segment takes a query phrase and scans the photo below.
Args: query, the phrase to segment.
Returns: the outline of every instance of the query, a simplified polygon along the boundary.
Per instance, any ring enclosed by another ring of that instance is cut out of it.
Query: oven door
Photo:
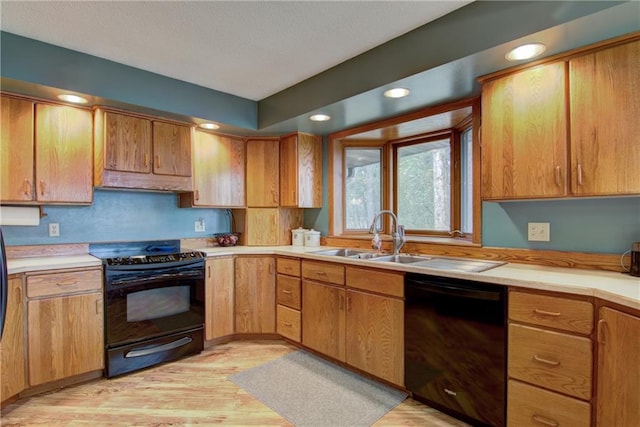
[[[204,263],[199,262],[196,267],[149,268],[135,269],[128,268],[120,270],[111,268],[106,272],[105,289],[105,317],[106,345],[107,349],[202,326],[204,322]]]

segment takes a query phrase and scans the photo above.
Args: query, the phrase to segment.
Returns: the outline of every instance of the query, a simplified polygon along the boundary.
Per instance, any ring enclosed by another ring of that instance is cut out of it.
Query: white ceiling
[[[428,1],[129,1],[2,1],[0,5],[1,27],[3,31],[46,42],[252,100],[260,100],[472,2],[468,0]]]

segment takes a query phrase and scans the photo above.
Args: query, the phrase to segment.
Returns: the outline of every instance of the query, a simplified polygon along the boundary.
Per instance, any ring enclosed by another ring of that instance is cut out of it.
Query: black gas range
[[[103,260],[105,319],[105,369],[107,377],[112,377],[189,355],[199,353],[203,349],[205,262],[206,255],[197,251],[181,251],[179,240],[98,244],[90,245],[90,253]]]

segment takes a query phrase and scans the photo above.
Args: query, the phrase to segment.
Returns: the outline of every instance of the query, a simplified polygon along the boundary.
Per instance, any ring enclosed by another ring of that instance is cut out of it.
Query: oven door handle
[[[149,276],[139,277],[130,277],[122,279],[116,279],[111,281],[110,285],[122,285],[136,283],[143,283],[153,281],[160,279],[175,279],[193,277],[201,276],[204,273],[201,271],[185,271],[187,272],[173,273],[160,274],[156,274]]]
[[[192,342],[194,340],[190,337],[183,337],[175,341],[161,345],[142,349],[138,350],[132,350],[126,353],[124,357],[126,358],[130,358],[146,356],[157,353],[177,348],[183,346]]]

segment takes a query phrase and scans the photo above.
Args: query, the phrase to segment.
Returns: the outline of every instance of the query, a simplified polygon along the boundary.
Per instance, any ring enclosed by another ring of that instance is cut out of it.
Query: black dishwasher
[[[414,398],[435,408],[474,425],[499,427],[505,425],[506,367],[506,288],[498,285],[421,274],[407,273],[405,279],[405,385]]]

